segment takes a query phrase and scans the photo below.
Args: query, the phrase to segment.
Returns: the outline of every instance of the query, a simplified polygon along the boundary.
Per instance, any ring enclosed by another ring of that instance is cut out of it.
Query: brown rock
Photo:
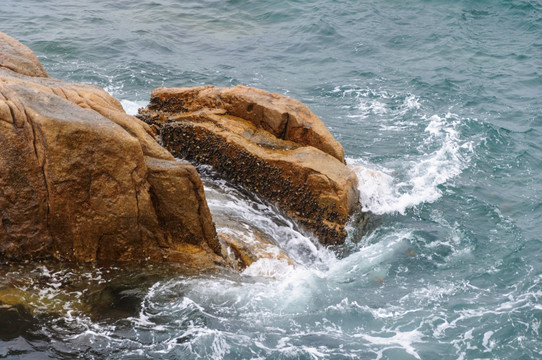
[[[196,170],[191,164],[181,161],[160,160],[148,158],[146,162],[148,170],[148,180],[151,186],[151,198],[157,211],[158,219],[162,229],[167,230],[169,238],[166,239],[167,244],[173,244],[180,239],[184,243],[198,245],[204,242],[218,254],[221,250],[216,234],[209,209],[206,202],[202,183]]]
[[[342,148],[331,136],[324,126],[305,106],[294,100],[259,90],[238,86],[231,89],[204,87],[189,89],[157,89],[152,94],[150,105],[138,115],[149,124],[161,126],[160,136],[164,146],[176,156],[198,163],[211,165],[225,177],[278,204],[308,229],[316,234],[323,244],[341,244],[346,238],[345,225],[358,207],[357,179],[354,173],[344,165]]]
[[[222,88],[211,86],[206,86],[191,88],[168,89],[160,88],[153,91],[151,103],[149,110],[165,113],[193,112],[203,109],[222,109],[225,114],[241,118],[251,122],[258,128],[264,129],[280,139],[292,141],[301,145],[311,146],[331,155],[344,163],[344,151],[340,143],[336,141],[322,122],[302,103],[294,99],[259,89],[239,85],[232,88]]]
[[[273,259],[283,261],[290,265],[296,265],[295,261],[281,248],[264,234],[254,229],[247,233],[243,234],[236,233],[235,236],[224,233],[219,233],[219,238],[225,243],[225,247],[229,248],[233,252],[233,256],[231,262],[236,263],[236,270],[242,270],[248,267],[255,262],[261,259]]]
[[[0,32],[0,67],[6,68],[18,73],[29,76],[48,77],[46,72],[34,54],[30,49],[11,37],[5,34]]]
[[[69,260],[91,261],[102,260],[127,261],[132,260],[177,261],[202,267],[211,267],[224,261],[199,178],[193,166],[176,160],[155,142],[149,127],[134,117],[125,114],[118,102],[101,89],[93,86],[74,84],[48,78],[30,50],[6,35],[0,33],[0,157],[0,261],[50,257]]]

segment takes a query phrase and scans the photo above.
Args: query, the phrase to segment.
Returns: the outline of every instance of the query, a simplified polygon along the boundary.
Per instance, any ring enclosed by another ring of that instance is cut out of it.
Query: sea
[[[211,212],[218,231],[240,236],[261,233],[268,235],[295,260],[293,264],[273,258],[259,260],[241,272],[223,271],[207,272],[155,264],[57,264],[48,262],[0,265],[0,302],[25,304],[25,315],[13,332],[0,331],[0,359],[525,359],[542,359],[542,2],[535,0],[198,0],[0,0],[0,30],[29,46],[52,77],[101,86],[120,101],[129,114],[147,105],[152,90],[158,87],[229,86],[240,84],[282,94],[302,101],[321,119],[346,150],[347,165],[359,176],[360,203],[371,219],[362,231],[351,224],[346,244],[327,249],[273,205],[218,177],[210,168],[199,166]]]

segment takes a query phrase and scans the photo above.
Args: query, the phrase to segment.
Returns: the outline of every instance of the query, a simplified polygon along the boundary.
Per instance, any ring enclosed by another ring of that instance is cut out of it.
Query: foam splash
[[[347,117],[353,118],[357,118],[364,119],[371,115],[382,115],[388,113],[388,109],[387,105],[383,102],[375,99],[368,99],[360,102],[357,106],[358,113],[354,115],[350,115]]]
[[[377,353],[378,354],[377,359],[383,359],[383,352],[387,350],[396,348],[403,349],[409,354],[417,359],[421,359],[420,355],[415,350],[413,343],[422,343],[422,333],[416,329],[415,330],[403,332],[397,332],[392,336],[387,336],[381,337],[364,334],[354,335],[354,337],[358,337],[363,339],[374,345],[383,346]]]
[[[411,110],[415,109],[416,110],[420,109],[421,105],[419,101],[419,98],[412,94],[408,94],[405,98],[403,102],[403,107],[405,111]]]
[[[417,149],[422,155],[408,157],[401,163],[400,168],[393,170],[385,167],[369,164],[360,159],[347,159],[348,164],[358,175],[359,182],[360,198],[364,211],[370,211],[376,214],[396,213],[405,214],[406,210],[422,203],[434,202],[442,196],[442,192],[439,186],[459,175],[469,162],[472,151],[472,143],[468,141],[462,141],[457,129],[461,120],[454,114],[449,113],[442,117],[433,114],[429,119],[421,118],[430,121],[424,131],[429,135]],[[403,179],[394,175],[401,175]]]
[[[278,279],[288,277],[295,269],[294,265],[289,265],[287,261],[278,259],[270,258],[261,258],[252,264],[243,271],[243,275],[254,277],[265,277]]]
[[[120,100],[120,102],[123,108],[127,114],[132,115],[137,115],[139,109],[148,105],[148,101],[134,101],[123,99],[124,100]]]
[[[216,225],[217,231],[229,234],[250,243],[254,240],[255,234],[263,235],[285,251],[299,265],[325,270],[332,263],[336,260],[335,254],[330,250],[322,246],[308,234],[304,233],[295,223],[274,206],[256,198],[251,198],[224,180],[210,179],[213,175],[211,168],[202,168],[200,168],[208,205]],[[273,264],[263,261],[258,261],[245,271],[252,276],[259,276],[282,277],[281,273],[285,274],[289,271],[282,262],[275,258],[277,267],[273,270]]]

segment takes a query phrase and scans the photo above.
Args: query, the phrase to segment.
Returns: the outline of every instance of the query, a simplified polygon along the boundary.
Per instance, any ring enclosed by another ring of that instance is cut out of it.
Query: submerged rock
[[[0,35],[0,261],[53,257],[66,260],[92,261],[103,260],[124,261],[141,260],[181,262],[206,267],[224,263],[222,252],[205,198],[201,181],[194,167],[188,163],[176,160],[155,141],[148,126],[136,118],[126,114],[118,101],[98,87],[71,83],[49,78],[30,50],[5,34]]]
[[[141,306],[147,289],[142,289],[138,287],[122,285],[108,284],[100,291],[96,293],[91,293],[88,297],[88,302],[90,305],[90,315],[96,319],[118,319],[133,316],[137,316],[141,309]]]
[[[177,157],[201,164],[209,164],[223,176],[277,204],[307,229],[315,233],[323,244],[341,244],[346,238],[345,225],[359,207],[359,194],[356,175],[344,164],[344,153],[340,144],[335,140],[321,121],[305,106],[299,102],[280,95],[242,86],[223,88],[206,86],[197,88],[157,89],[152,92],[150,106],[140,111],[139,117],[159,131],[162,144]]]
[[[260,259],[272,259],[280,261],[283,261],[289,265],[295,266],[296,262],[289,256],[289,254],[279,247],[272,239],[268,239],[266,235],[253,229],[250,234],[234,234],[219,233],[219,237],[221,241],[225,242],[225,246],[231,250],[233,256],[231,261],[235,263],[237,269],[241,270],[245,269]]]
[[[2,304],[0,301],[0,340],[7,341],[18,337],[22,335],[34,325],[38,322],[36,320],[32,315],[28,309],[24,305],[20,304],[11,305],[7,304]]]

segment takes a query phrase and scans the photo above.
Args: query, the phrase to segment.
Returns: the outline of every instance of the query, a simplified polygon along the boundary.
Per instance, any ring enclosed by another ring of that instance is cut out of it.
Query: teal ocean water
[[[19,294],[34,306],[33,319],[15,336],[0,337],[0,358],[19,359],[490,359],[542,359],[542,3],[533,0],[455,1],[423,0],[384,1],[324,0],[231,1],[119,0],[70,1],[4,0],[0,1],[0,30],[29,45],[52,77],[99,85],[118,98],[129,113],[146,104],[153,88],[212,84],[222,86],[241,84],[284,94],[303,101],[320,117],[344,147],[348,162],[360,178],[361,203],[372,215],[367,234],[336,249],[324,249],[271,206],[214,177],[212,170],[201,168],[210,205],[218,229],[235,234],[237,226],[269,233],[298,263],[295,267],[276,260],[259,261],[239,275],[179,273],[148,268],[132,269],[31,264],[1,268],[0,292]]]

